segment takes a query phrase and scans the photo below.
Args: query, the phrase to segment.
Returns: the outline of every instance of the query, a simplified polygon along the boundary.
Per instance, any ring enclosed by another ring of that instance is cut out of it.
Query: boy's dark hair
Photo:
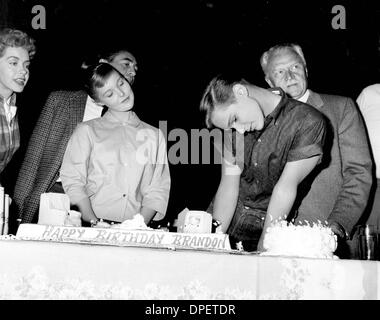
[[[245,85],[248,84],[248,81],[231,73],[226,73],[224,74],[220,74],[213,78],[208,85],[204,93],[200,103],[200,110],[206,113],[205,121],[208,128],[212,128],[211,116],[217,105],[218,106],[226,106],[231,104],[237,101],[233,92],[233,86],[240,83]]]

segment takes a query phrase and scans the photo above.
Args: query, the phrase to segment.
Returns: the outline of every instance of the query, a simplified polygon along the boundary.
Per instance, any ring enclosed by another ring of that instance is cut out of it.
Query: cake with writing
[[[265,251],[261,255],[282,256],[307,257],[310,258],[338,258],[333,254],[337,247],[337,239],[331,229],[319,222],[311,225],[307,223],[304,225],[295,225],[286,221],[276,221],[267,230],[263,244]]]
[[[168,232],[152,229],[146,226],[140,215],[135,215],[135,217],[120,224],[115,224],[108,228],[96,227],[90,228],[84,227],[64,226],[33,224],[21,224],[17,230],[16,238],[20,240],[29,240],[63,242],[71,242],[83,244],[94,244],[124,246],[132,246],[158,248],[179,249],[191,249],[215,251],[231,251],[231,249],[228,235],[219,233],[182,233]]]

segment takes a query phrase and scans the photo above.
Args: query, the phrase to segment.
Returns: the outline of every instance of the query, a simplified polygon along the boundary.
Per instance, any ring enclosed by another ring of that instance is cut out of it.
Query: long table
[[[341,299],[378,299],[380,295],[380,286],[378,276],[380,269],[380,263],[375,261],[345,260],[332,260],[259,256],[252,254],[219,253],[189,250],[176,250],[110,246],[104,245],[86,245],[37,241],[0,240],[0,299],[156,299],[324,299],[328,300]]]

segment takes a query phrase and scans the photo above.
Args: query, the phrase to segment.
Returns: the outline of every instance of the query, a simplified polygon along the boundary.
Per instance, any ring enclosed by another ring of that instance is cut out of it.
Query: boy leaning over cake
[[[321,159],[326,127],[326,120],[320,112],[307,104],[288,98],[282,89],[265,89],[256,86],[236,75],[227,74],[215,77],[208,85],[201,100],[200,109],[206,112],[206,123],[209,128],[214,126],[225,130],[224,141],[216,144],[223,157],[221,179],[212,208],[214,218],[221,222],[222,231],[229,234],[232,246],[242,244],[245,251],[263,250],[264,235],[272,220],[286,218],[290,212],[296,198],[298,185],[315,167]]]
[[[85,88],[90,97],[98,104],[107,106],[108,110],[103,117],[84,122],[79,124],[70,138],[63,160],[60,175],[65,193],[69,196],[71,204],[76,205],[82,214],[82,219],[94,226],[102,219],[114,222],[122,222],[133,217],[137,212],[142,215],[147,225],[152,219],[159,220],[165,216],[168,202],[170,186],[170,177],[166,151],[166,141],[161,131],[140,120],[132,109],[134,105],[134,93],[129,83],[123,75],[107,63],[102,63],[89,67],[85,72]]]

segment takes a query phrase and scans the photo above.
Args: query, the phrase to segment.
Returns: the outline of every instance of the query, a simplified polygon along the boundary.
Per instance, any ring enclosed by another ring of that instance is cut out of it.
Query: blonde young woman
[[[17,109],[15,105],[16,101],[16,94],[22,92],[27,84],[29,77],[29,69],[30,61],[33,57],[35,52],[34,40],[25,33],[19,30],[11,29],[5,29],[0,31],[0,174],[10,161],[20,145],[20,138],[17,114]]]
[[[161,220],[165,216],[169,197],[170,185],[170,177],[166,151],[166,142],[162,132],[158,129],[142,121],[132,109],[134,105],[134,93],[127,79],[117,70],[107,63],[101,63],[86,69],[85,86],[88,94],[97,104],[107,106],[108,110],[103,117],[84,122],[78,125],[71,137],[64,156],[60,173],[65,193],[69,195],[71,204],[77,206],[82,214],[82,219],[94,226],[102,219],[114,222],[122,222],[131,218],[136,214],[141,214],[147,225],[152,219]]]

